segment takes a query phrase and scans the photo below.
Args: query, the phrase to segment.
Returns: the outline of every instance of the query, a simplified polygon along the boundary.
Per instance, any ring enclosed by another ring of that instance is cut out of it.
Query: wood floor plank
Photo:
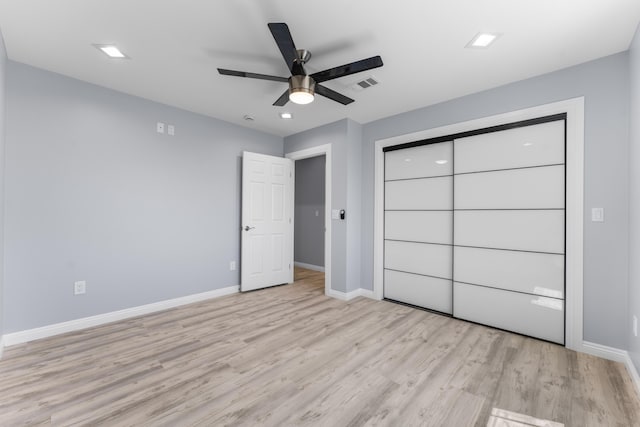
[[[360,297],[347,302],[324,296],[324,273],[296,268],[294,284],[227,296],[7,348],[0,364],[0,426],[52,425],[61,426],[297,426],[476,426],[533,420],[567,426],[640,426],[640,402],[625,368],[621,364],[577,353],[555,345],[385,301],[376,301]]]

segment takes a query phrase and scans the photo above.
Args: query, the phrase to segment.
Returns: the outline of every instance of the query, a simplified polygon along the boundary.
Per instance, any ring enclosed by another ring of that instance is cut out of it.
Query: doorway
[[[286,154],[285,157],[294,160],[293,170],[294,182],[294,265],[311,271],[324,271],[324,283],[325,295],[330,295],[331,286],[331,145],[327,144]]]
[[[294,264],[297,272],[300,268],[324,273],[324,257],[325,175],[325,162],[326,156],[322,155],[299,160],[295,162],[294,227]]]

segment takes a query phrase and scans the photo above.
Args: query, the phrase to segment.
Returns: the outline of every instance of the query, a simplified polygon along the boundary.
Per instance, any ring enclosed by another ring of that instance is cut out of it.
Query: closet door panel
[[[455,161],[454,170],[456,174],[462,173],[546,165],[561,164],[565,162],[564,135],[564,120],[472,136],[455,140]]]
[[[385,241],[385,268],[395,270],[447,279],[452,279],[452,247],[445,245],[439,245],[420,243],[389,241]]]
[[[385,153],[385,180],[392,180],[452,175],[452,170],[453,142],[445,142],[443,143],[431,144],[422,146],[392,151]]]
[[[389,211],[385,213],[385,239],[431,243],[448,244],[452,244],[452,237],[453,215],[451,211]]]
[[[455,209],[543,209],[564,208],[564,165],[499,171],[479,173],[456,175],[455,180]]]
[[[385,183],[385,210],[451,210],[453,202],[452,189],[453,181],[453,177],[439,177],[435,178],[416,179],[396,181],[389,181]]]
[[[564,210],[526,210],[522,211],[506,210],[504,211],[454,211],[454,244],[458,246],[466,246],[554,253],[564,254]]]
[[[454,281],[463,282],[550,297],[559,298],[564,298],[564,256],[560,255],[475,248],[454,247]]]
[[[384,277],[385,282],[384,297],[414,305],[449,314],[452,314],[452,281],[430,277],[389,270],[385,270]]]
[[[454,282],[454,317],[475,322],[562,344],[564,344],[564,300],[506,291],[470,285]]]

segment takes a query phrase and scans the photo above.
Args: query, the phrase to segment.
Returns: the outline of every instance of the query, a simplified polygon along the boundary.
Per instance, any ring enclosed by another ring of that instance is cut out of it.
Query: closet
[[[565,304],[565,114],[548,117],[385,148],[384,227],[384,297],[467,320],[562,344],[564,340]]]

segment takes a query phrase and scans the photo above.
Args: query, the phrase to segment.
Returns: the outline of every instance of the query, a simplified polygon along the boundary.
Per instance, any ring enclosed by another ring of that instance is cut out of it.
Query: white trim
[[[635,386],[638,397],[640,397],[640,375],[637,370],[635,366],[628,353],[629,352],[625,352],[626,354],[625,361],[624,363],[631,378]]]
[[[640,376],[627,351],[590,342],[583,341],[581,348],[578,351],[595,356],[614,361],[619,362],[624,364],[638,394],[640,397]]]
[[[0,359],[2,358],[4,350],[5,345],[4,344],[4,336],[0,336]]]
[[[324,272],[325,270],[324,266],[319,266],[311,264],[304,263],[295,261],[294,265],[298,267],[307,269],[320,272]]]
[[[65,333],[127,319],[168,309],[184,305],[220,297],[239,292],[239,286],[228,287],[158,302],[102,314],[59,323],[22,331],[7,334],[3,336],[4,346],[10,346]]]
[[[332,296],[331,281],[332,277],[331,272],[331,237],[332,233],[331,220],[332,194],[332,165],[331,144],[325,144],[293,152],[285,153],[285,157],[294,160],[293,161],[325,155],[325,232],[324,251],[325,255],[324,259],[325,264],[324,268],[325,274],[325,295]],[[295,187],[295,173],[294,174],[294,189]],[[295,172],[295,162],[293,168]]]
[[[373,292],[370,290],[359,288],[358,289],[351,291],[347,293],[331,289],[327,295],[328,296],[344,301],[349,301],[355,298],[360,297],[364,297],[374,299]]]
[[[359,295],[364,297],[372,299],[376,299],[372,290],[364,289],[365,288],[361,288],[357,291],[359,291]]]
[[[374,295],[376,299],[383,299],[383,242],[384,162],[383,148],[408,142],[452,134],[561,113],[567,113],[567,182],[566,215],[567,219],[566,240],[567,244],[566,249],[566,348],[575,349],[582,347],[583,329],[583,230],[584,176],[584,97],[572,99],[464,122],[379,140],[375,141],[374,224]]]
[[[583,341],[582,346],[577,350],[583,353],[618,362],[624,363],[628,356],[627,351],[599,344],[586,341]]]

